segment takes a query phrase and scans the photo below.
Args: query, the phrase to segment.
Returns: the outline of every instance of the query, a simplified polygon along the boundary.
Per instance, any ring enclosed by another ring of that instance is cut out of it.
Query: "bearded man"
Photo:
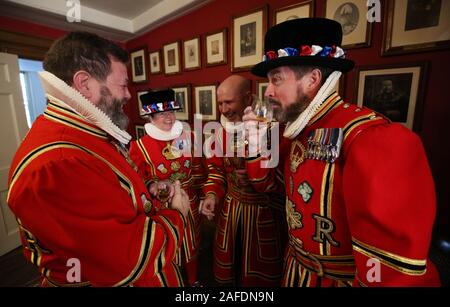
[[[353,104],[345,103],[333,89],[341,74],[352,69],[355,63],[345,57],[345,51],[340,47],[342,40],[342,26],[335,21],[322,18],[307,18],[287,21],[271,28],[265,35],[265,60],[252,68],[253,75],[268,77],[269,83],[264,95],[272,102],[275,117],[286,125],[283,135],[290,143],[290,149],[279,153],[285,156],[281,167],[284,173],[289,244],[286,253],[283,286],[439,286],[439,277],[435,267],[428,257],[436,205],[433,180],[424,150],[419,137],[406,128],[367,108],[360,108]],[[261,175],[260,161],[247,161],[248,175],[260,190],[264,190],[262,177],[269,186],[275,173],[266,168],[267,176]],[[245,110],[244,121],[254,121],[256,117],[250,108]]]
[[[164,208],[152,196],[136,171],[125,147],[132,137],[125,131],[129,122],[122,109],[131,96],[127,87],[128,80],[127,71],[128,53],[115,44],[96,35],[85,32],[72,32],[54,43],[47,54],[44,63],[45,72],[39,73],[49,102],[47,109],[35,122],[15,155],[10,169],[8,203],[18,222],[26,259],[38,266],[42,275],[41,286],[182,286],[181,274],[173,261],[182,241],[185,225],[185,217],[189,208],[188,199],[177,182],[171,189],[172,199],[171,208]]]

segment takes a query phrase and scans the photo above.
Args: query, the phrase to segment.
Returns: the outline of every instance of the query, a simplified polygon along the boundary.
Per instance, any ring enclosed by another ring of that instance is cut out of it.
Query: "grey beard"
[[[129,123],[129,119],[123,111],[121,106],[126,104],[126,100],[113,99],[111,93],[106,87],[102,87],[101,92],[102,97],[101,98],[97,105],[97,107],[101,110],[110,118],[113,123],[123,130],[127,129]]]
[[[295,102],[291,104],[285,109],[282,108],[280,103],[279,102],[274,100],[270,100],[271,103],[279,106],[281,107],[274,110],[274,116],[280,123],[284,123],[291,122],[295,121],[298,117],[307,107],[309,105],[310,101],[308,97],[303,95]]]

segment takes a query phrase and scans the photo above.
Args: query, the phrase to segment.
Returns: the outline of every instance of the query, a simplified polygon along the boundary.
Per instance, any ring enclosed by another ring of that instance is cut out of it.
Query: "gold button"
[[[362,110],[360,108],[356,108],[355,111],[356,112],[360,112]]]
[[[144,207],[144,211],[145,213],[149,213],[151,211],[152,207],[152,203],[150,201],[146,200],[143,206]]]
[[[343,108],[347,108],[351,105],[349,103],[345,103],[343,106]]]

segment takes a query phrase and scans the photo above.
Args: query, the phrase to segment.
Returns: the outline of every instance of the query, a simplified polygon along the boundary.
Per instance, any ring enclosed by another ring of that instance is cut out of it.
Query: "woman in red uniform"
[[[189,285],[195,285],[197,278],[197,253],[200,241],[200,227],[198,209],[198,199],[196,190],[201,182],[202,175],[201,168],[201,158],[193,157],[192,134],[186,132],[181,122],[176,119],[174,111],[181,109],[180,105],[174,100],[174,90],[169,89],[157,91],[150,91],[140,97],[144,111],[150,121],[144,126],[146,135],[138,140],[131,143],[130,150],[131,158],[138,168],[138,172],[144,179],[147,185],[153,182],[162,181],[174,182],[179,180],[183,189],[188,193],[191,207],[187,219],[187,224],[182,248],[177,256],[177,263],[183,267]],[[153,191],[164,204],[164,190]]]

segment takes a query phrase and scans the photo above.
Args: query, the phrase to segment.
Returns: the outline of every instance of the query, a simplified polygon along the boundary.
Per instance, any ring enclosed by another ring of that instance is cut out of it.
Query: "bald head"
[[[251,104],[251,95],[250,80],[247,79],[239,75],[233,75],[226,78],[219,86],[217,90],[217,99],[220,113],[224,115],[227,119],[233,122],[237,122],[241,121],[243,111],[247,106]]]
[[[219,85],[217,92],[219,93],[223,92],[228,93],[232,93],[245,94],[246,92],[250,92],[250,80],[247,79],[239,75],[232,75],[228,77]]]

